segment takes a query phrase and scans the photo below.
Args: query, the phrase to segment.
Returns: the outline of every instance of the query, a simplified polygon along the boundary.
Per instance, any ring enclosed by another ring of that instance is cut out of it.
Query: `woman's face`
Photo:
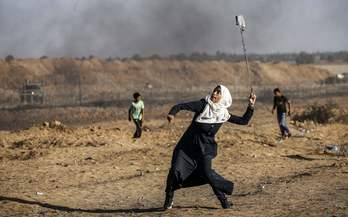
[[[222,96],[221,93],[221,87],[217,86],[216,89],[215,87],[211,96],[211,101],[214,103],[218,103],[220,100]]]

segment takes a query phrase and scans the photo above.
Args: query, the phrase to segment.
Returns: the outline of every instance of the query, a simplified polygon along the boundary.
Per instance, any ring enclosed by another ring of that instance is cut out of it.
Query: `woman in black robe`
[[[232,204],[228,202],[225,194],[231,195],[233,190],[233,182],[226,180],[212,169],[212,159],[216,157],[217,153],[217,144],[215,141],[215,135],[224,122],[228,122],[243,125],[247,125],[253,114],[256,96],[252,94],[249,99],[249,104],[246,111],[242,117],[229,114],[227,108],[231,106],[232,102],[232,98],[228,89],[222,85],[218,85],[211,94],[207,95],[205,99],[188,103],[178,104],[172,107],[167,117],[168,121],[171,122],[179,111],[184,110],[195,112],[192,122],[174,149],[170,170],[167,178],[166,191],[166,198],[164,204],[164,209],[170,209],[173,203],[174,191],[180,188],[192,187],[206,184],[210,185],[221,204],[222,208],[230,208]]]

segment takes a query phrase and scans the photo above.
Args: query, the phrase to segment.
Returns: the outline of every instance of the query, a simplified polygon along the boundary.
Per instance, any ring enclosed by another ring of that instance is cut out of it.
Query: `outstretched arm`
[[[205,101],[203,100],[198,100],[200,101],[196,101],[185,103],[181,103],[176,105],[172,107],[168,114],[171,115],[175,116],[179,111],[184,110],[195,112],[199,112],[203,110],[204,109]]]
[[[205,100],[203,98],[202,100],[185,103],[178,104],[172,107],[168,114],[167,118],[170,123],[171,121],[178,112],[182,110],[190,111],[195,112],[201,112],[204,108],[205,104]]]
[[[249,105],[246,111],[243,116],[239,117],[241,116],[232,115],[231,113],[231,116],[228,121],[228,122],[233,123],[240,125],[247,125],[252,117],[253,115],[254,109],[253,107]]]

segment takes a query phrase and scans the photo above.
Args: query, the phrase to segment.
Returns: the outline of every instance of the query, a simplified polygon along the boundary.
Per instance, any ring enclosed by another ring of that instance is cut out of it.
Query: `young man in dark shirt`
[[[282,138],[290,137],[292,135],[291,134],[287,125],[286,120],[286,115],[287,113],[289,117],[291,115],[290,108],[290,103],[288,99],[283,95],[279,88],[275,88],[273,91],[274,95],[274,101],[272,111],[272,115],[274,112],[276,108],[277,112],[277,118],[279,126],[281,133]]]

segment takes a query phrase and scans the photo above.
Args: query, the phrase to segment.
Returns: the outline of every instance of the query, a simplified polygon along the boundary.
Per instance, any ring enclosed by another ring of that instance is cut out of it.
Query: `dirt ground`
[[[337,123],[324,125],[306,124],[302,127],[291,125],[293,137],[283,141],[278,140],[278,129],[274,117],[266,110],[267,106],[258,104],[250,126],[239,126],[225,123],[217,135],[219,150],[213,166],[222,175],[235,182],[235,191],[230,198],[234,205],[231,209],[225,210],[221,208],[211,189],[208,185],[187,189],[182,189],[176,192],[173,209],[166,211],[161,210],[164,198],[164,187],[173,148],[190,122],[191,115],[185,112],[179,115],[172,125],[168,125],[164,119],[147,119],[145,123],[143,138],[137,140],[131,139],[134,128],[133,124],[125,120],[113,121],[77,126],[57,126],[52,128],[45,126],[34,126],[26,130],[18,131],[0,131],[0,216],[160,216],[348,216],[348,157],[331,156],[323,154],[324,145],[342,143],[348,141],[348,125]],[[232,111],[236,114],[243,114],[241,106],[233,106]]]

